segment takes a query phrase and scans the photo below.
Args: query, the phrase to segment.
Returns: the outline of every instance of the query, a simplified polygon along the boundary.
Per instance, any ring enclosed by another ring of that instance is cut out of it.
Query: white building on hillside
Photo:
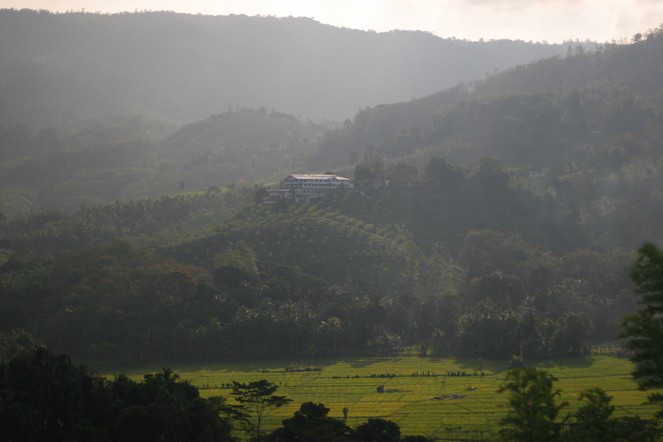
[[[271,199],[277,198],[291,200],[298,203],[310,201],[308,200],[322,196],[342,187],[352,189],[354,184],[352,179],[331,174],[293,174],[285,178],[282,182],[279,189],[270,190],[269,193]]]

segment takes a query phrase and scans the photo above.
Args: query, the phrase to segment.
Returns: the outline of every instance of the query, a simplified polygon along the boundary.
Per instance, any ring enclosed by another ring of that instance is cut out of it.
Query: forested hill
[[[263,109],[234,109],[185,126],[169,135],[174,129],[160,121],[137,117],[115,117],[68,135],[51,128],[33,131],[23,126],[0,128],[0,212],[10,218],[44,209],[74,210],[82,205],[104,204],[117,200],[131,200],[185,191],[205,189],[211,186],[220,187],[240,182],[252,183],[276,180],[304,164],[306,155],[314,151],[318,137],[334,126],[299,120],[291,115]]]
[[[433,157],[443,158],[460,167],[476,166],[480,169],[496,161],[524,177],[555,205],[561,204],[568,216],[577,218],[601,246],[609,244],[634,248],[644,240],[663,241],[663,232],[660,227],[663,146],[663,31],[659,28],[630,45],[610,46],[591,54],[576,48],[568,58],[546,60],[510,70],[477,85],[473,92],[458,87],[415,102],[365,109],[343,128],[327,132],[311,162],[337,168],[344,164],[359,161],[363,180],[373,183],[386,179],[396,182],[410,181],[408,167],[424,168]],[[419,126],[404,126],[402,131],[394,133],[400,120],[412,125],[412,116],[421,117]],[[441,168],[442,182],[449,182],[449,171],[454,168],[448,165]]]
[[[408,160],[423,165],[431,155],[452,156],[455,160],[470,161],[487,154],[501,160],[515,160],[530,166],[531,152],[523,158],[518,155],[491,150],[489,146],[503,141],[508,144],[506,132],[518,133],[514,144],[528,151],[544,149],[558,161],[565,156],[557,150],[574,149],[589,143],[604,142],[611,134],[627,132],[639,136],[634,121],[645,121],[650,115],[642,107],[660,107],[663,87],[663,31],[658,28],[628,45],[610,44],[588,48],[581,45],[569,46],[567,56],[551,58],[516,67],[470,84],[463,84],[420,99],[402,103],[382,105],[362,110],[343,128],[327,134],[317,154],[311,157],[311,165],[322,164],[333,167],[355,162],[368,151],[380,154],[383,158]],[[550,131],[563,131],[563,139],[549,145]],[[578,127],[584,127],[584,134],[593,133],[598,136],[591,139],[579,135]],[[653,119],[650,124],[658,125],[658,120]],[[574,123],[576,130],[567,131]],[[541,167],[539,160],[532,167]]]
[[[481,96],[456,88],[421,101],[430,110],[441,95],[457,103],[446,110],[429,115],[431,123],[376,144],[353,163],[357,191],[335,193],[311,205],[262,204],[260,189],[239,185],[159,198],[83,208],[72,214],[45,212],[26,218],[0,219],[0,331],[25,329],[57,350],[83,358],[138,362],[181,359],[186,361],[283,355],[392,354],[416,344],[425,352],[500,358],[541,358],[587,354],[589,345],[614,339],[621,317],[637,308],[628,273],[632,250],[645,240],[662,241],[663,185],[660,77],[648,83],[611,70],[556,89]],[[240,164],[250,170],[276,151],[299,156],[314,147],[305,141],[324,129],[276,111],[237,109],[188,125],[158,145],[134,141],[160,129],[156,121],[118,121],[114,131],[101,126],[67,139],[66,146],[77,140],[90,159],[100,154],[146,152],[151,160],[130,161],[106,174],[111,183],[122,183],[128,171],[161,173],[177,163],[177,180],[201,174],[201,164]],[[625,58],[632,66],[623,72],[659,69],[660,59],[643,56],[661,44],[661,34],[652,34],[639,43],[547,63],[569,68]],[[67,151],[55,131],[43,130],[26,138],[25,149],[36,149],[43,164],[33,179],[47,180],[50,169],[70,177],[71,183],[98,176],[88,167],[79,169],[53,168],[53,152]],[[9,159],[3,166],[15,180],[27,179],[19,167],[27,161],[19,151],[4,150]],[[325,136],[320,148],[329,148],[329,141],[361,129],[367,109],[344,127]],[[509,73],[536,72],[541,63]],[[112,148],[101,149],[93,140],[102,140]],[[22,129],[13,128],[7,135],[19,136]],[[352,147],[349,141],[335,155]],[[90,192],[95,186],[75,185]]]
[[[518,359],[586,355],[591,345],[615,339],[620,319],[637,307],[628,272],[633,250],[644,241],[663,242],[663,31],[658,29],[629,45],[610,45],[590,52],[574,47],[566,58],[551,59],[507,71],[476,84],[457,86],[419,100],[365,109],[336,129],[272,110],[236,107],[176,129],[157,118],[119,116],[74,132],[0,125],[0,203],[13,197],[17,205],[80,208],[74,212],[44,211],[25,217],[16,212],[0,216],[0,331],[22,336],[25,330],[55,349],[81,358],[139,363],[169,360],[193,361],[245,357],[393,354],[417,344],[422,353]],[[9,12],[25,20],[72,21],[72,36],[81,23],[103,30],[111,22],[126,39],[141,22],[146,35],[155,36],[157,30],[202,21],[197,32],[210,36],[217,23],[269,23],[275,29],[302,24],[317,29],[363,36],[379,56],[380,39],[417,38],[439,40],[421,33],[373,34],[325,27],[305,19],[184,16],[168,13],[110,15]],[[356,189],[341,189],[306,205],[264,200],[265,188],[254,184],[299,168],[313,171],[346,169],[354,176]],[[125,85],[129,96],[190,71],[180,62],[172,71],[163,68],[150,87],[133,89],[132,81],[149,71],[133,45],[114,53],[103,39],[69,42],[79,55],[96,45],[105,48],[90,66],[103,76],[84,76],[92,83],[117,72],[100,67],[109,56],[116,61],[130,53],[135,63]],[[202,97],[183,85],[154,95],[173,105],[175,93],[183,93],[205,113],[205,97],[220,102],[212,88]],[[273,72],[255,64],[254,90],[282,91]],[[319,78],[294,61],[287,73],[305,72],[304,80],[328,82],[327,93],[343,95],[333,88],[335,69]],[[269,49],[248,61],[273,60],[287,53]],[[111,106],[121,94],[93,99],[94,105]],[[278,41],[258,32],[252,44]],[[8,58],[16,68],[27,60],[15,54]],[[216,71],[199,70],[194,85]],[[21,44],[40,48],[42,43],[25,38]],[[17,115],[34,105],[29,95]],[[309,51],[304,59],[312,60],[324,52]],[[44,66],[63,57],[41,57]],[[422,65],[433,78],[435,66]],[[174,47],[191,43],[184,37]]]
[[[614,338],[620,318],[636,307],[627,271],[631,255],[612,245],[603,249],[600,238],[568,206],[529,187],[528,181],[493,162],[484,162],[478,170],[446,171],[439,159],[428,168],[428,177],[413,185],[334,193],[316,203],[267,205],[256,201],[261,192],[241,186],[177,196],[83,208],[70,215],[50,211],[19,220],[0,220],[0,333],[23,328],[55,349],[83,358],[134,363],[169,360],[193,361],[243,357],[319,356],[337,354],[393,354],[413,345],[440,354],[508,358],[514,355],[529,358],[586,354],[589,345]]]
[[[0,125],[23,124],[35,129],[44,127],[67,128],[84,120],[106,116],[142,114],[165,117],[183,124],[225,111],[229,106],[274,108],[305,117],[344,119],[355,113],[358,108],[419,97],[453,86],[459,82],[479,79],[494,71],[563,53],[566,46],[512,41],[471,42],[440,38],[424,32],[399,31],[380,33],[360,31],[324,25],[307,18],[184,15],[168,12],[127,13],[111,15],[84,13],[51,14],[45,11],[0,10]]]

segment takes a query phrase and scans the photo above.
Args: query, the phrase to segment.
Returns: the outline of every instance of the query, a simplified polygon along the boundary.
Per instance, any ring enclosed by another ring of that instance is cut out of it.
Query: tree
[[[432,157],[429,161],[424,170],[427,176],[430,181],[451,191],[457,191],[463,184],[465,180],[463,172],[451,162],[443,158]]]
[[[642,295],[641,302],[643,308],[636,313],[625,318],[621,325],[622,330],[620,336],[625,339],[625,346],[632,351],[631,361],[635,364],[635,370],[631,373],[641,389],[646,390],[663,388],[663,252],[651,243],[646,243],[638,250],[636,261],[631,271],[631,277],[635,283],[637,292]],[[663,404],[663,393],[654,393],[649,396],[649,402]],[[656,416],[663,417],[663,411],[659,411]]]
[[[506,194],[511,178],[504,165],[492,158],[488,157],[484,157],[479,162],[479,166],[474,175],[473,180],[481,192],[486,192],[493,195],[500,194]]]
[[[124,408],[119,411],[114,423],[113,429],[118,438],[127,442],[156,442],[161,440],[163,423],[159,416],[148,407],[137,405],[133,405]]]
[[[244,383],[233,382],[233,389],[232,394],[235,399],[246,411],[254,414],[256,419],[255,426],[256,436],[260,436],[261,425],[264,417],[270,410],[281,407],[292,401],[284,396],[273,395],[278,390],[278,386],[264,379],[256,381]]]
[[[567,313],[561,316],[551,339],[551,350],[553,354],[561,356],[581,356],[589,354],[591,345],[590,336],[593,330],[591,318],[585,312],[579,313]]]
[[[659,442],[663,434],[663,430],[660,428],[655,420],[644,419],[639,416],[625,416],[615,420],[613,432],[613,440],[621,442],[626,441],[651,442]]]
[[[213,259],[214,271],[215,279],[222,284],[232,286],[239,286],[244,285],[246,281],[250,281],[255,280],[258,276],[257,259],[255,251],[241,240],[237,242],[229,244],[224,250],[216,254]]]
[[[337,351],[337,346],[338,338],[343,332],[342,322],[337,316],[333,316],[329,318],[320,322],[318,329],[322,335],[327,336],[331,344],[332,351],[335,352]]]
[[[418,173],[418,169],[414,166],[401,162],[399,162],[394,165],[389,166],[386,171],[386,177],[389,181],[390,185],[404,186],[412,183],[416,180]]]
[[[396,442],[400,440],[400,428],[395,422],[379,418],[369,418],[367,422],[360,425],[356,428],[353,434],[353,439],[357,441],[366,442]]]
[[[349,441],[350,428],[341,420],[332,418],[328,416],[329,409],[320,403],[304,402],[300,407],[293,417],[283,420],[283,426],[277,429],[268,436],[268,441],[309,442],[332,442]]]
[[[507,414],[500,422],[503,427],[500,431],[501,438],[506,441],[529,442],[541,442],[558,440],[564,423],[557,420],[561,409],[568,404],[563,402],[559,404],[555,403],[556,398],[561,394],[560,390],[553,388],[553,384],[556,379],[545,371],[534,369],[513,369],[507,373],[505,381],[499,389],[500,393],[509,393],[508,404],[510,408]]]
[[[41,342],[35,338],[32,334],[22,329],[15,329],[10,332],[4,333],[0,333],[0,362],[7,361],[23,353],[32,351],[42,346]]]
[[[613,430],[616,422],[610,418],[615,408],[610,404],[612,397],[607,395],[605,391],[597,386],[580,392],[578,399],[585,402],[574,414],[576,422],[571,428],[569,439],[587,442],[601,442],[614,440]]]
[[[354,176],[355,185],[359,188],[375,188],[384,186],[385,174],[385,167],[384,160],[378,155],[366,153],[362,162],[356,166]]]
[[[255,203],[262,203],[264,199],[268,197],[269,196],[269,192],[267,188],[263,186],[254,186],[254,189],[252,194],[252,198]]]
[[[30,441],[50,441],[57,442],[86,440],[109,441],[215,442],[232,440],[230,422],[218,415],[223,402],[219,399],[203,399],[196,388],[187,382],[178,382],[176,376],[168,368],[156,375],[144,375],[144,382],[138,383],[120,375],[113,381],[91,376],[85,367],[75,367],[67,355],[57,356],[41,346],[31,352],[24,352],[6,363],[0,363],[0,440],[9,442]]]

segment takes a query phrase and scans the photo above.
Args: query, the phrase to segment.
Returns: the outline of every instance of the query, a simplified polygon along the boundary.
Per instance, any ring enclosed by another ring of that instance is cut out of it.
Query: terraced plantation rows
[[[201,389],[204,396],[229,396],[231,381],[246,382],[265,378],[280,386],[279,394],[288,395],[294,402],[268,415],[264,428],[269,430],[279,425],[282,419],[289,417],[306,401],[321,402],[330,408],[330,415],[342,419],[344,406],[348,408],[348,425],[356,426],[370,417],[380,417],[393,420],[399,424],[403,434],[421,434],[429,437],[477,440],[497,431],[497,423],[505,411],[506,398],[496,392],[508,368],[507,364],[477,359],[440,359],[401,356],[392,358],[365,358],[317,361],[277,361],[246,363],[230,363],[200,367],[174,367],[175,372]],[[589,387],[599,386],[610,394],[616,407],[616,416],[637,415],[647,418],[652,416],[653,408],[645,403],[647,393],[638,391],[630,375],[633,366],[628,360],[607,356],[594,356],[586,358],[563,360],[536,364],[538,368],[545,369],[559,379],[556,386],[563,391],[562,400],[569,402],[568,412],[578,407],[577,393]],[[139,378],[146,370],[135,370],[133,376]]]

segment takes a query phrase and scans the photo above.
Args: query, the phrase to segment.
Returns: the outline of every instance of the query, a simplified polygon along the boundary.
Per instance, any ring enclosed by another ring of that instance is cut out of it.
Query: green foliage
[[[465,180],[463,173],[452,163],[443,158],[432,157],[429,161],[425,169],[427,175],[429,180],[434,183],[445,188],[451,192],[457,192],[463,184]]]
[[[56,211],[2,222],[2,247],[14,256],[2,265],[3,311],[15,313],[6,328],[25,327],[38,337],[69,346],[74,354],[112,357],[128,346],[127,359],[146,360],[166,355],[183,359],[270,356],[278,354],[323,355],[360,351],[389,355],[415,343],[440,353],[522,359],[587,354],[590,344],[613,338],[619,318],[634,305],[625,271],[627,247],[644,236],[656,237],[660,225],[661,163],[656,147],[661,137],[659,80],[638,77],[637,62],[660,45],[660,35],[654,33],[642,43],[542,62],[493,77],[470,88],[464,86],[409,103],[363,109],[345,127],[325,134],[311,162],[320,161],[320,171],[336,167],[329,159],[356,166],[359,192],[338,192],[307,206],[281,204],[269,207],[256,204],[256,188],[237,186],[222,189],[192,180],[203,172],[260,176],[296,166],[324,128],[277,112],[236,108],[185,127],[160,144],[148,141],[157,130],[155,121],[116,120],[71,135],[48,130],[32,133],[24,127],[2,128],[2,142],[10,144],[2,170],[7,180],[41,180],[49,192],[61,185],[84,189],[120,189],[131,181],[138,160],[157,177],[157,189],[208,187],[206,192],[82,208],[70,216]],[[74,184],[87,170],[103,170],[102,159],[113,159],[122,173],[104,174],[118,187]],[[108,253],[94,246],[121,238],[132,246],[106,260],[96,260],[89,252]],[[597,62],[612,65],[629,82],[593,81]],[[287,166],[263,169],[263,164],[290,153]],[[511,93],[495,94],[492,88],[508,83]],[[151,282],[163,277],[173,288]],[[155,253],[136,253],[145,245]],[[539,74],[548,67],[561,73]],[[199,153],[189,158],[189,147]]]
[[[613,433],[616,440],[622,442],[638,441],[647,442],[653,442],[660,441],[661,436],[663,436],[663,431],[660,427],[657,421],[653,420],[644,419],[638,416],[627,416],[615,420],[615,427]]]
[[[553,387],[555,378],[544,371],[535,369],[515,369],[508,372],[504,382],[497,392],[508,394],[509,412],[500,422],[501,427],[500,434],[502,440],[527,442],[550,441],[561,440],[561,433],[563,426],[563,422],[559,421],[559,413],[567,404],[563,402],[558,404],[556,401],[561,392]]]
[[[595,442],[607,441],[616,439],[614,433],[617,422],[611,417],[615,409],[611,403],[612,397],[608,396],[604,390],[598,387],[594,387],[586,390],[580,393],[578,399],[584,403],[574,414],[575,422],[571,427],[569,439],[573,440]]]
[[[350,428],[341,421],[328,416],[329,409],[322,404],[318,404],[311,402],[306,402],[301,405],[299,410],[295,412],[293,417],[283,420],[282,427],[275,430],[267,436],[268,441],[316,442],[349,441]]]
[[[631,276],[636,285],[638,291],[642,296],[641,301],[643,308],[636,313],[626,317],[622,323],[622,331],[621,336],[625,341],[625,345],[632,353],[631,359],[635,365],[633,376],[643,390],[659,389],[663,384],[663,373],[660,368],[663,362],[663,323],[660,317],[663,310],[663,252],[652,243],[645,243],[638,251],[638,255],[631,272]],[[654,393],[649,396],[649,401],[659,403],[663,402],[663,396],[658,393]],[[658,413],[663,416],[663,411]]]
[[[22,326],[49,345],[57,345],[76,356],[134,361],[214,359],[228,357],[261,357],[285,354],[318,356],[360,351],[372,354],[394,354],[411,345],[429,345],[437,353],[524,359],[587,354],[590,343],[613,337],[618,319],[634,305],[627,295],[626,256],[583,250],[559,251],[548,249],[523,235],[502,230],[503,226],[515,229],[519,225],[494,215],[501,205],[468,181],[458,195],[449,195],[445,189],[427,186],[424,193],[416,186],[376,189],[364,195],[354,192],[341,196],[333,195],[317,204],[267,207],[250,201],[248,188],[211,189],[203,193],[83,208],[71,215],[52,211],[4,224],[5,244],[14,252],[0,269],[0,282],[5,289],[1,299],[7,330]],[[460,213],[485,204],[473,221],[495,229],[474,230]],[[519,198],[511,173],[502,171],[510,179],[508,201]],[[518,212],[523,229],[535,219]]]
[[[12,359],[43,346],[41,342],[36,339],[28,332],[20,328],[16,328],[11,331],[6,333],[0,333],[0,363],[5,363]]]
[[[283,420],[283,425],[275,430],[266,437],[268,441],[319,442],[338,442],[349,441],[376,442],[428,442],[428,438],[421,436],[409,436],[401,437],[400,427],[395,422],[379,418],[368,418],[367,422],[362,423],[353,430],[342,421],[328,416],[329,409],[320,403],[304,402],[291,418]],[[344,409],[345,414],[348,409]]]
[[[143,118],[106,119],[94,126],[66,136],[52,135],[58,141],[46,144],[42,131],[25,135],[27,142],[0,127],[0,144],[4,135],[10,154],[6,160],[0,157],[0,193],[3,197],[0,211],[12,219],[22,214],[29,214],[39,208],[46,209],[74,210],[85,204],[89,205],[106,204],[119,199],[124,200],[159,196],[190,190],[198,191],[213,186],[224,186],[239,182],[252,183],[277,179],[301,164],[303,156],[313,150],[314,142],[328,126],[299,120],[288,114],[238,108],[183,127],[173,133],[173,128],[156,133],[153,129],[155,123]]]
[[[396,442],[400,440],[400,429],[397,424],[391,421],[379,418],[369,418],[367,422],[360,425],[353,431],[353,440],[364,442]]]
[[[517,368],[507,373],[506,379],[499,392],[508,392],[510,409],[507,414],[499,423],[505,427],[500,429],[501,440],[520,441],[558,440],[571,441],[631,441],[635,440],[650,441],[658,440],[661,430],[654,421],[632,416],[613,418],[615,407],[611,404],[612,398],[601,387],[592,387],[579,392],[578,399],[583,404],[571,414],[558,421],[560,411],[567,403],[555,404],[557,397],[561,395],[561,390],[553,388],[553,382],[558,380],[542,370]]]
[[[246,383],[233,382],[232,396],[247,413],[252,413],[255,417],[255,421],[252,425],[255,429],[256,436],[259,438],[261,434],[261,425],[264,417],[272,410],[288,404],[292,400],[285,396],[281,396],[273,394],[278,390],[278,386],[264,379]]]
[[[42,441],[94,440],[109,441],[224,441],[231,440],[229,423],[219,417],[217,410],[199,396],[198,390],[187,382],[179,382],[170,370],[164,369],[162,373],[145,375],[143,382],[137,383],[121,375],[110,381],[90,375],[86,367],[75,367],[67,355],[56,356],[42,347],[23,353],[0,366],[0,390],[4,393],[0,406],[0,440],[11,442],[27,440]]]
[[[388,181],[389,185],[394,186],[402,186],[414,184],[418,179],[418,169],[414,166],[401,162],[395,164],[388,167],[385,173],[385,177]]]
[[[256,253],[244,242],[240,240],[238,243],[229,245],[227,249],[215,255],[213,259],[213,265],[217,273],[224,268],[232,271],[239,272],[251,278],[258,277],[258,270],[256,260]],[[221,279],[225,279],[222,275]]]
[[[384,161],[380,156],[366,154],[362,162],[355,167],[354,177],[355,185],[361,189],[368,189],[383,186],[385,182],[386,176]]]
[[[137,250],[127,243],[116,242],[108,245],[86,248],[60,257],[55,265],[44,267],[21,266],[5,275],[9,299],[19,305],[29,324],[30,329],[39,336],[44,336],[49,345],[67,348],[73,353],[94,358],[117,358],[138,359],[151,358],[150,353],[164,355],[173,344],[168,342],[168,336],[173,337],[179,332],[170,325],[179,323],[186,317],[194,318],[203,306],[200,301],[212,294],[205,294],[205,272],[190,266],[184,266],[157,255]],[[28,281],[36,287],[23,286]]]

